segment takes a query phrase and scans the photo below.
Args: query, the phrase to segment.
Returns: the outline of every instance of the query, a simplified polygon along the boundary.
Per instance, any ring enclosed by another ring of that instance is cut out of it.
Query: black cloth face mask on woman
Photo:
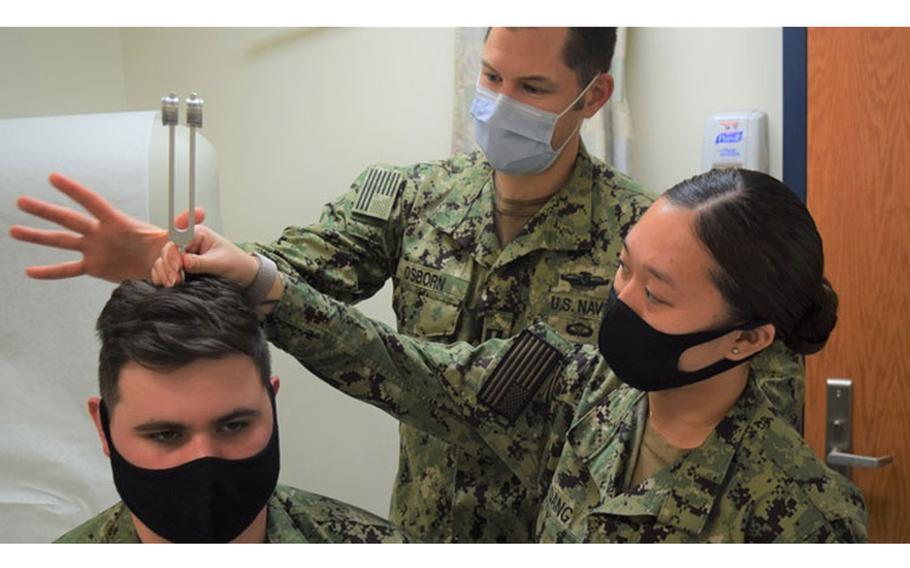
[[[684,386],[707,379],[739,365],[756,355],[737,361],[724,358],[706,367],[690,372],[679,371],[678,366],[679,359],[683,352],[692,347],[715,339],[733,331],[755,329],[767,322],[755,320],[725,328],[685,334],[668,334],[656,330],[617,297],[616,291],[612,288],[607,302],[598,337],[598,348],[612,370],[623,383],[642,391],[657,391]]]

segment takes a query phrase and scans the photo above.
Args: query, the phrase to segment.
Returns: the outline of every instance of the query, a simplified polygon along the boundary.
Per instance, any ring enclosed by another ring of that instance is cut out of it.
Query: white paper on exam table
[[[7,235],[10,224],[52,228],[53,224],[41,221],[15,208],[15,197],[25,194],[70,207],[79,207],[47,183],[48,173],[58,171],[96,190],[121,211],[165,227],[167,211],[167,162],[166,135],[156,111],[0,120],[0,267],[0,393],[0,520],[0,542],[48,542],[117,501],[108,463],[86,410],[85,401],[97,392],[98,343],[94,335],[94,322],[115,285],[88,277],[41,282],[25,277],[25,267],[79,259],[79,254],[15,241]],[[206,224],[220,230],[220,210],[215,152],[209,143],[198,137],[197,203],[206,208]],[[186,188],[186,129],[181,127],[177,150],[177,186]]]

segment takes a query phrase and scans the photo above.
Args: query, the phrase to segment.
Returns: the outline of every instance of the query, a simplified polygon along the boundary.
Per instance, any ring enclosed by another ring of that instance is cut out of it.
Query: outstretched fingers
[[[114,215],[117,211],[102,196],[76,181],[61,174],[54,172],[49,177],[50,183],[56,188],[78,203],[99,220],[103,220]]]
[[[55,223],[78,233],[85,234],[89,233],[94,227],[94,221],[85,215],[75,210],[60,206],[39,199],[24,196],[17,198],[17,205],[20,210],[38,217]]]
[[[81,260],[42,266],[34,266],[26,268],[26,274],[30,277],[36,279],[61,279],[79,276],[86,274],[84,262]]]
[[[13,225],[10,229],[10,235],[14,238],[21,241],[68,250],[81,251],[81,236],[70,232],[45,230]]]

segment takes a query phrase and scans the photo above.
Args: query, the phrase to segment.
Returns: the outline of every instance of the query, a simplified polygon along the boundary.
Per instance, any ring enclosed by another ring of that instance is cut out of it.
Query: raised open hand
[[[23,195],[16,202],[21,210],[59,225],[69,231],[40,229],[15,225],[10,228],[10,235],[17,240],[82,253],[82,259],[43,266],[31,266],[26,269],[27,276],[38,279],[63,279],[85,274],[117,283],[130,278],[146,278],[168,238],[167,230],[132,217],[115,208],[100,195],[79,183],[58,173],[52,173],[48,179],[52,185],[84,208],[91,215]],[[184,211],[175,222],[179,228],[186,228],[189,213]],[[196,224],[204,220],[203,208],[195,208]]]

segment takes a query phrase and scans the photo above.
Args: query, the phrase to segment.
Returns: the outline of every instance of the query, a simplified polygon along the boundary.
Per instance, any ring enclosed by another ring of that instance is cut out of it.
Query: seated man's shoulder
[[[128,510],[122,502],[119,502],[108,509],[78,526],[57,539],[54,543],[138,543],[139,539],[134,527]]]
[[[269,504],[269,542],[358,543],[390,543],[407,542],[407,539],[401,531],[385,519],[362,509],[331,498],[283,485],[278,485]]]

